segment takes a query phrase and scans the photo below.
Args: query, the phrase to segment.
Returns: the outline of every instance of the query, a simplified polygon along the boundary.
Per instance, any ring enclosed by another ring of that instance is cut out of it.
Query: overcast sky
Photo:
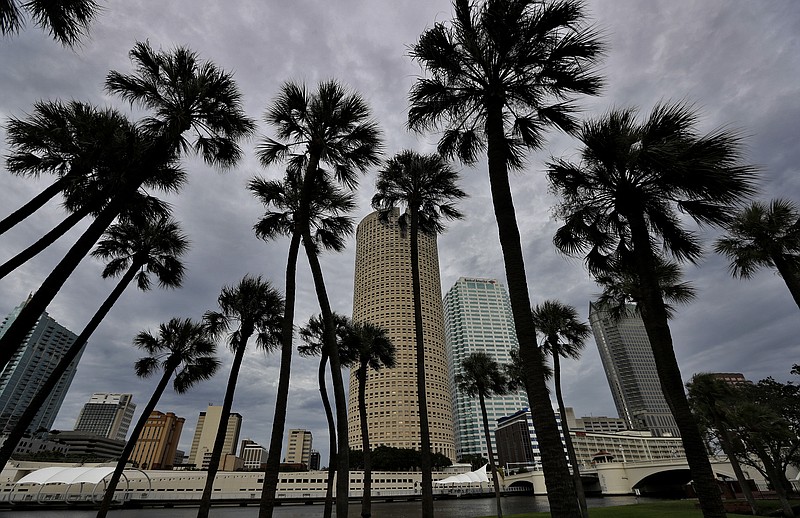
[[[408,89],[422,71],[408,56],[410,46],[432,23],[453,17],[449,1],[367,0],[260,2],[109,0],[80,47],[66,50],[34,26],[0,42],[0,120],[25,116],[38,99],[74,99],[117,108],[135,117],[128,106],[101,90],[107,71],[132,72],[128,53],[136,41],[148,40],[155,49],[185,45],[234,74],[250,116],[259,120],[258,137],[244,144],[246,158],[232,171],[215,171],[194,158],[184,162],[191,179],[179,196],[168,197],[193,245],[184,260],[189,270],[182,290],[139,292],[130,288],[92,338],[56,422],[56,428],[72,429],[80,407],[95,392],[132,392],[140,411],[151,394],[152,382],[136,379],[132,366],[139,354],[130,344],[134,335],[174,316],[196,318],[215,307],[220,288],[249,273],[262,275],[283,290],[287,241],[265,243],[254,238],[252,227],[264,209],[244,188],[251,176],[280,177],[281,168],[262,169],[253,156],[258,139],[273,134],[261,117],[285,80],[305,81],[312,88],[320,81],[335,77],[365,96],[385,135],[387,157],[407,147],[424,153],[434,150],[437,135],[414,135],[405,130]],[[761,199],[783,196],[800,202],[800,30],[800,4],[790,0],[766,2],[719,0],[676,1],[590,0],[587,10],[609,46],[601,69],[608,82],[601,96],[580,100],[586,117],[601,115],[613,107],[638,106],[645,115],[660,100],[687,100],[701,109],[701,131],[727,126],[747,133],[747,160],[762,169]],[[755,380],[770,376],[787,381],[791,364],[800,362],[800,315],[781,279],[768,270],[747,281],[731,279],[724,259],[709,253],[699,266],[685,270],[699,291],[696,302],[679,310],[671,325],[684,380],[701,371],[735,371]],[[557,200],[549,193],[543,163],[551,156],[576,157],[576,142],[553,132],[545,149],[530,156],[525,171],[512,175],[512,183],[533,302],[556,298],[575,306],[586,319],[589,301],[599,292],[579,261],[558,255],[551,238],[559,224],[550,212]],[[453,224],[439,242],[443,294],[463,275],[504,279],[496,226],[490,207],[486,166],[482,163],[473,168],[460,166],[463,188],[472,196],[462,204],[467,219]],[[278,374],[278,356],[252,349],[246,357],[233,409],[243,415],[242,436],[268,443]],[[100,278],[102,264],[86,258],[48,309],[51,317],[78,333],[115,284]],[[564,397],[579,415],[617,415],[593,340],[580,361],[564,362]],[[316,362],[294,357],[287,427],[312,429],[315,446],[327,460],[327,433],[315,380]],[[0,282],[0,314],[8,313],[39,285],[85,225]],[[209,403],[221,404],[231,358],[225,351],[225,364],[216,377],[181,396],[166,392],[157,408],[186,417],[181,446],[188,453],[198,413]],[[334,310],[351,313],[354,243],[342,254],[324,257],[323,265]],[[65,216],[56,203],[0,239],[0,261],[11,257]],[[19,178],[0,172],[0,218],[43,188],[49,182]],[[306,262],[300,259],[296,324],[318,311]],[[357,221],[369,213],[375,170],[361,180]],[[5,128],[0,126],[0,154],[6,156]],[[716,231],[703,230],[709,245]]]

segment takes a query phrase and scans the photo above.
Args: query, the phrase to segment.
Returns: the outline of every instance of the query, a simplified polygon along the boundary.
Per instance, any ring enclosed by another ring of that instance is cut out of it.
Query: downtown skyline
[[[351,1],[347,9],[330,7],[265,9],[254,2],[227,8],[172,2],[157,12],[147,4],[108,2],[90,28],[90,34],[74,51],[61,47],[35,26],[0,41],[1,127],[11,116],[24,117],[38,99],[75,99],[132,113],[126,104],[101,92],[107,71],[131,72],[127,53],[136,41],[148,39],[154,48],[184,45],[236,76],[249,115],[259,121],[259,135],[273,135],[260,117],[284,80],[303,80],[312,89],[318,81],[335,77],[364,96],[384,133],[387,158],[404,148],[430,153],[437,136],[417,136],[404,130],[408,89],[421,70],[406,54],[424,28],[451,17],[452,8],[446,0],[411,9],[401,3]],[[659,100],[684,99],[701,107],[703,132],[727,125],[743,131],[749,161],[762,167],[761,200],[783,195],[800,203],[800,150],[794,143],[800,131],[800,58],[797,54],[800,7],[788,1],[771,3],[768,8],[747,2],[616,3],[607,1],[588,1],[588,13],[605,35],[609,50],[601,68],[608,84],[600,97],[580,100],[586,116],[599,116],[611,108],[638,105],[644,114]],[[134,334],[175,316],[197,318],[214,307],[221,287],[235,282],[246,273],[262,274],[282,290],[287,242],[262,243],[255,238],[251,228],[264,209],[244,188],[253,174],[276,179],[280,168],[261,169],[254,156],[254,140],[242,143],[247,157],[235,169],[221,174],[194,158],[185,162],[190,181],[181,196],[167,196],[191,241],[184,288],[175,291],[127,292],[91,339],[54,427],[71,430],[80,407],[92,392],[131,392],[139,403],[147,399],[149,382],[136,379],[132,366],[139,354],[130,344]],[[737,371],[754,381],[769,376],[785,381],[800,349],[800,319],[781,278],[765,270],[748,282],[730,279],[725,260],[708,252],[700,267],[687,266],[684,270],[699,292],[696,302],[680,308],[671,324],[684,381],[699,371]],[[548,192],[543,163],[550,155],[575,157],[576,141],[552,131],[543,151],[530,155],[525,172],[511,175],[533,303],[554,298],[575,306],[586,321],[589,303],[599,291],[578,259],[563,259],[552,245],[552,234],[559,225],[549,211],[556,201]],[[438,242],[443,293],[461,276],[505,279],[489,197],[485,162],[472,168],[455,165],[462,173],[462,187],[472,197],[460,204],[467,219],[452,223]],[[250,348],[232,410],[243,414],[242,435],[265,445],[271,426],[279,357]],[[617,415],[595,345],[591,339],[580,362],[563,362],[566,403],[579,415]],[[52,317],[78,334],[114,283],[100,279],[100,264],[87,258],[48,309]],[[315,445],[325,448],[327,434],[315,381],[316,361],[294,357],[287,428],[307,428],[315,434]],[[76,234],[72,234],[0,283],[0,315],[5,315],[34,291]],[[221,374],[180,397],[168,391],[156,409],[187,417],[180,448],[188,451],[197,414],[210,402],[222,402],[225,376]],[[322,263],[334,309],[349,315],[352,304],[355,237],[344,254],[323,256]],[[58,219],[62,212],[53,203],[45,213],[0,238],[0,259],[5,260]],[[0,217],[19,205],[47,182],[16,178],[0,172]],[[305,259],[299,260],[297,326],[319,312]],[[355,222],[369,213],[376,169],[361,180]],[[6,156],[5,129],[0,127],[0,155]],[[227,372],[231,355],[222,351],[222,372]],[[703,231],[707,250],[716,231]]]

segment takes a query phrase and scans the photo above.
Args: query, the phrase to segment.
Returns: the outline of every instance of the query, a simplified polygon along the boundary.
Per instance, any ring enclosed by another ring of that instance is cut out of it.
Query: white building
[[[133,416],[136,406],[132,401],[132,394],[110,393],[95,393],[83,407],[78,416],[74,430],[107,438],[120,441],[125,441]]]
[[[8,364],[0,372],[0,434],[9,432],[16,424],[18,419],[29,405],[36,393],[54,370],[68,349],[78,337],[66,328],[60,325],[45,312],[41,316],[34,327],[28,334],[23,345],[12,357]],[[26,432],[34,433],[40,430],[50,430],[74,376],[83,350],[81,350],[59,381],[28,427]],[[0,324],[0,337],[9,328],[28,301],[15,308]]]
[[[502,365],[510,362],[510,351],[518,346],[509,297],[504,286],[494,279],[469,278],[461,277],[444,297],[445,331],[450,384],[453,400],[455,442],[457,457],[469,454],[478,454],[486,456],[488,451],[483,430],[481,411],[479,401],[460,392],[455,383],[455,376],[462,372],[461,361],[473,352],[486,352]],[[494,396],[486,400],[488,419],[492,430],[497,420],[529,406],[524,389],[505,396]]]
[[[259,444],[249,439],[242,439],[240,448],[239,456],[243,461],[244,469],[249,470],[257,470],[262,468],[262,464],[266,464],[268,450]]]

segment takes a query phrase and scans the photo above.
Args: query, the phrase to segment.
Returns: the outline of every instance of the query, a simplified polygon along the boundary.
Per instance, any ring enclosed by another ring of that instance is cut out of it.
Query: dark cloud
[[[328,4],[306,0],[289,3],[238,2],[230,4],[182,1],[161,2],[156,10],[151,2],[109,2],[80,49],[62,49],[36,28],[0,41],[0,118],[23,117],[38,99],[76,99],[115,107],[136,117],[139,112],[101,91],[106,73],[112,69],[127,73],[132,69],[127,54],[137,39],[165,49],[184,44],[236,75],[248,114],[259,120],[259,135],[272,134],[260,119],[284,80],[299,80],[310,85],[335,76],[366,97],[385,134],[387,156],[407,147],[430,153],[438,135],[415,136],[405,130],[408,89],[422,70],[408,58],[408,47],[427,26],[451,18],[451,6],[444,0],[432,2],[350,0]],[[686,100],[701,108],[703,131],[728,126],[743,130],[749,159],[763,168],[762,197],[783,196],[800,200],[798,135],[800,131],[800,10],[795,2],[783,0],[766,4],[744,1],[651,2],[596,0],[588,2],[590,13],[609,44],[602,70],[608,81],[602,97],[582,100],[586,116],[599,116],[613,107],[638,106],[644,115],[659,100]],[[192,242],[186,281],[182,290],[141,293],[129,288],[92,339],[56,424],[71,429],[80,407],[94,391],[133,392],[141,410],[153,383],[136,379],[131,368],[139,353],[129,345],[134,334],[175,316],[196,318],[215,307],[220,288],[248,274],[261,275],[283,288],[287,241],[264,242],[255,239],[251,228],[264,209],[244,188],[251,176],[279,177],[281,168],[262,169],[254,156],[255,140],[244,144],[247,156],[239,166],[221,173],[192,158],[185,162],[190,181],[180,196],[168,197]],[[678,312],[672,324],[677,353],[685,378],[698,371],[738,371],[755,380],[767,376],[788,379],[788,366],[798,359],[800,329],[794,305],[780,278],[764,271],[749,281],[731,280],[722,259],[711,255],[699,267],[687,266],[687,275],[698,287],[698,300]],[[545,150],[530,155],[526,169],[511,176],[533,302],[557,298],[574,305],[586,316],[589,300],[598,292],[578,259],[563,258],[552,246],[552,236],[559,223],[550,214],[556,200],[548,191],[543,165],[550,156],[576,156],[575,144],[568,136],[553,133]],[[443,293],[461,276],[504,277],[484,163],[462,168],[463,187],[472,196],[462,204],[467,219],[451,223],[439,242]],[[266,444],[269,439],[277,379],[277,353],[249,352],[233,408],[244,415],[243,435]],[[99,277],[101,265],[87,258],[48,309],[52,316],[77,333],[115,284]],[[616,415],[595,345],[589,342],[581,362],[565,362],[565,396],[578,414]],[[316,445],[327,459],[327,433],[316,384],[316,360],[295,357],[287,426],[312,429]],[[41,282],[85,224],[0,283],[0,313],[7,313]],[[217,377],[182,396],[166,393],[158,407],[187,418],[181,446],[188,452],[197,415],[210,402],[221,403],[231,355],[224,353],[225,364]],[[353,242],[344,254],[325,256],[322,261],[332,306],[348,314],[352,305]],[[64,216],[55,205],[1,238],[0,259],[7,259]],[[4,215],[48,183],[0,174],[0,215]],[[305,258],[298,265],[297,324],[303,323],[318,307]],[[373,170],[361,182],[357,220],[367,214],[375,178]],[[0,127],[0,154],[6,155],[5,130]]]

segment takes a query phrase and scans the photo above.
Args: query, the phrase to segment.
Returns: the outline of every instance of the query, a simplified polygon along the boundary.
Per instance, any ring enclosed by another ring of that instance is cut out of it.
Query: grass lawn
[[[702,518],[702,512],[695,507],[696,500],[688,500],[686,501],[669,501],[609,507],[593,507],[589,509],[590,518]],[[528,513],[510,515],[506,518],[550,518],[549,512],[542,513]]]

